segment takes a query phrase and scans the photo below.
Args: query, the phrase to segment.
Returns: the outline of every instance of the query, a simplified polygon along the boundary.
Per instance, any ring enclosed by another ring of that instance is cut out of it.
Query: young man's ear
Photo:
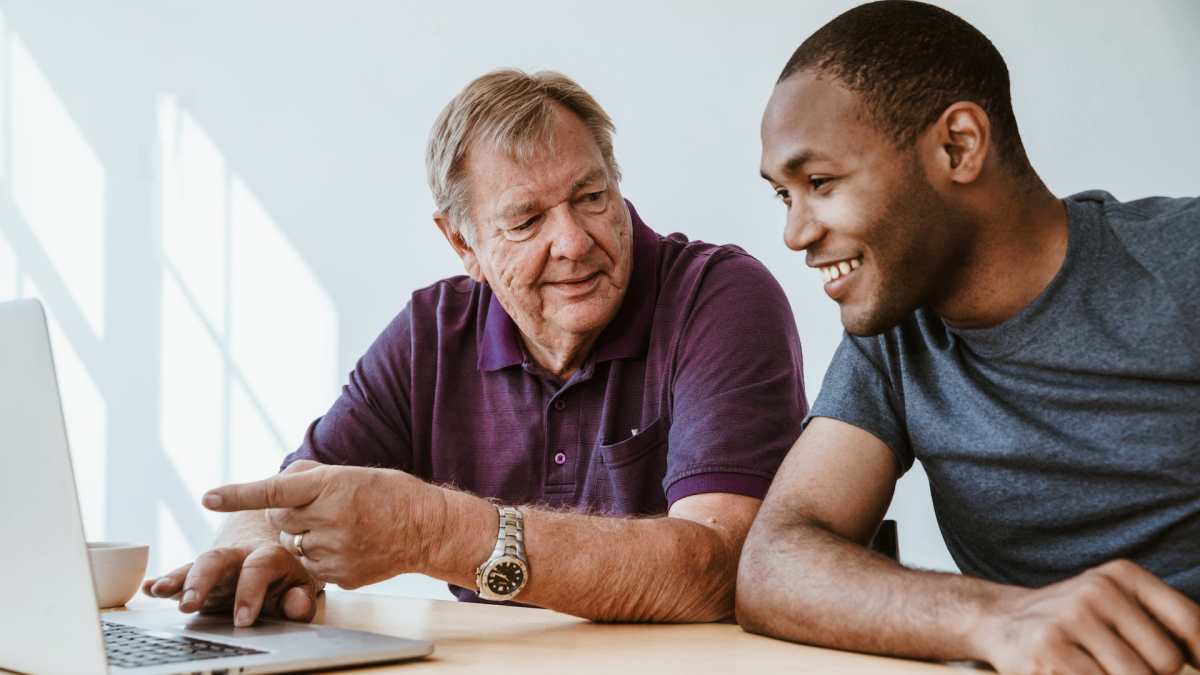
[[[441,211],[433,213],[433,219],[438,228],[462,261],[466,272],[471,278],[480,283],[485,281],[480,269],[475,252],[460,233],[451,225],[447,214]]]
[[[950,182],[963,185],[972,183],[979,178],[990,155],[991,127],[987,113],[977,104],[967,101],[960,101],[949,106],[930,129],[927,138],[927,146],[933,155],[932,172]]]

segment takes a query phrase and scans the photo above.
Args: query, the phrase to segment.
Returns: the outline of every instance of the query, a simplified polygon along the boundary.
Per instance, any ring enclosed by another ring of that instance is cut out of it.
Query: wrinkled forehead
[[[563,198],[586,183],[608,182],[609,176],[602,152],[584,125],[572,114],[563,110],[552,126],[538,133],[525,136],[523,140],[500,141],[487,138],[476,139],[468,150],[465,161],[474,201],[481,206],[487,204],[495,205],[497,201],[518,198],[528,200]]]
[[[845,159],[862,154],[873,144],[884,140],[868,118],[860,96],[829,76],[822,77],[810,71],[802,71],[781,82],[774,89],[764,112],[760,130],[762,145],[761,169],[765,175],[780,178],[796,158],[817,157]]]

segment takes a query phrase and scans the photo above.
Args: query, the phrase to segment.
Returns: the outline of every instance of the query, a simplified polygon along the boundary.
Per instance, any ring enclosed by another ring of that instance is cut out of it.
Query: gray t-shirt
[[[935,313],[923,307],[882,336],[843,337],[810,415],[840,419],[876,435],[891,448],[901,474],[918,458],[927,470],[937,519],[950,552],[964,574],[1037,588],[1115,558],[1135,560],[1194,599],[1200,600],[1200,199],[1151,198],[1123,204],[1105,192],[1092,191],[1066,198],[1070,236],[1063,266],[1045,290],[1019,314],[991,329],[950,329]]]

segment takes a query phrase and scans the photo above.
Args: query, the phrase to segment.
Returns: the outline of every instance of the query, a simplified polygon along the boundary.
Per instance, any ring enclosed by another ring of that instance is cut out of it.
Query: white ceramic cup
[[[88,551],[94,583],[97,602],[100,609],[122,606],[136,594],[140,587],[147,567],[149,546],[140,544],[120,542],[88,542]]]

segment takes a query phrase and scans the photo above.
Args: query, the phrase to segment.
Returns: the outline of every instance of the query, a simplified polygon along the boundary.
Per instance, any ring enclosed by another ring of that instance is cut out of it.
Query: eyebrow
[[[539,205],[533,201],[523,201],[504,208],[498,214],[499,219],[506,220],[539,210]],[[606,170],[602,168],[597,168],[575,181],[572,185],[570,192],[573,194],[584,187],[596,181],[603,179],[606,174]]]
[[[596,168],[584,176],[574,182],[571,189],[572,194],[589,184],[604,178],[606,174],[606,170],[601,168]]]
[[[815,151],[811,149],[805,149],[794,154],[783,163],[782,174],[785,176],[794,175],[806,164],[812,161],[828,159],[826,155]],[[760,171],[760,175],[768,181],[773,180],[765,171]]]
[[[500,211],[498,215],[499,219],[507,220],[515,217],[521,215],[535,211],[538,207],[537,203],[532,201],[523,201],[507,207]]]

